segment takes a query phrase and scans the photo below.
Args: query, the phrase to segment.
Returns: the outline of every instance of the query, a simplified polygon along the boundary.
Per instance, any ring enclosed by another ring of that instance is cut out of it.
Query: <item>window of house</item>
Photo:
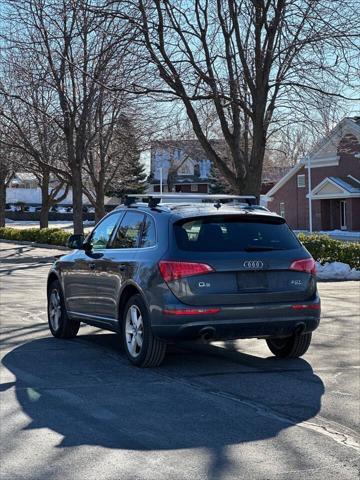
[[[191,173],[190,166],[188,162],[184,162],[178,170],[178,174],[181,175],[190,175]]]
[[[285,217],[285,203],[283,202],[281,202],[279,206],[280,214],[283,217]]]
[[[305,174],[300,174],[302,175],[297,175],[297,186],[298,188],[302,188],[305,187]]]

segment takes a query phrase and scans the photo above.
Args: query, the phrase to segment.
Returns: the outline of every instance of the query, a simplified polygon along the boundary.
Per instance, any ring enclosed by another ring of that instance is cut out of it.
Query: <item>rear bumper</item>
[[[219,313],[212,315],[200,315],[178,316],[159,314],[152,320],[152,328],[155,335],[168,340],[187,340],[199,338],[204,335],[211,339],[218,340],[245,338],[260,338],[288,336],[298,331],[305,333],[311,332],[318,327],[320,320],[320,300],[318,296],[313,300],[309,302],[302,302],[300,308],[294,308],[294,304],[268,304],[244,306],[224,306]]]

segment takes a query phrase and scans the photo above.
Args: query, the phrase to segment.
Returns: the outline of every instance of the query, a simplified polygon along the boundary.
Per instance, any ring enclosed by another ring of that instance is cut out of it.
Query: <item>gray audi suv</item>
[[[175,201],[171,195],[153,195],[145,203],[129,196],[125,203],[106,215],[86,238],[76,235],[70,237],[68,246],[76,250],[63,256],[52,265],[47,279],[48,319],[51,332],[56,338],[71,338],[76,336],[81,322],[120,333],[127,356],[132,364],[143,367],[159,366],[164,359],[167,342],[196,339],[217,340],[248,338],[265,339],[272,353],[281,358],[298,357],[306,353],[311,341],[312,331],[318,327],[320,318],[320,299],[317,291],[314,260],[285,222],[284,218],[255,205],[251,197],[209,196],[194,200],[195,195],[181,196],[182,203]]]

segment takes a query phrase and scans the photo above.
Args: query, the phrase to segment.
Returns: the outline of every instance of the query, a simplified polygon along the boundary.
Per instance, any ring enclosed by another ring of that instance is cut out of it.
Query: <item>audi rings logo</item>
[[[264,266],[263,262],[259,260],[249,260],[244,262],[243,266],[248,269],[253,269],[255,270],[262,269]]]

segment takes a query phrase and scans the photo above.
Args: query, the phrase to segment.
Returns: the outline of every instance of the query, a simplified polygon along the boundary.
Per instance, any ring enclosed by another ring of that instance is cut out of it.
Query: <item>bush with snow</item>
[[[347,242],[333,239],[326,235],[316,235],[318,234],[311,235],[299,234],[298,237],[301,242],[310,253],[314,259],[322,264],[336,262],[350,265],[350,267],[360,269],[360,242]]]

